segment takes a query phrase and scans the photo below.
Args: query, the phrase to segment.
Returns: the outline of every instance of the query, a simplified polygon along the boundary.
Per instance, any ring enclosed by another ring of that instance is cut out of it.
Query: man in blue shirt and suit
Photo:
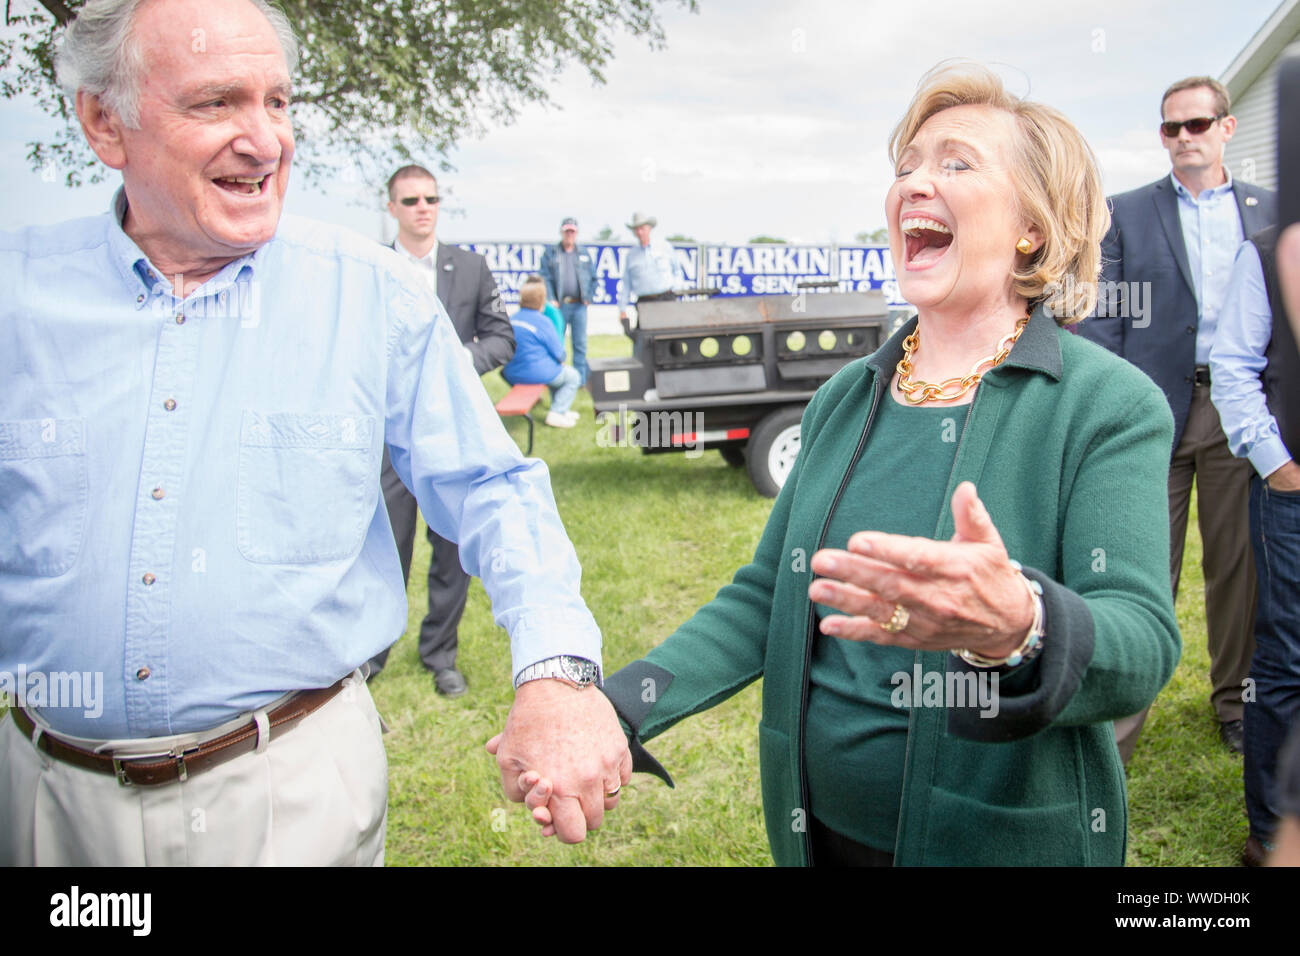
[[[1255,578],[1248,533],[1249,464],[1233,457],[1210,398],[1209,356],[1234,255],[1243,238],[1273,222],[1276,199],[1271,192],[1233,179],[1223,164],[1224,148],[1236,129],[1226,88],[1210,77],[1192,77],[1173,84],[1162,97],[1160,137],[1172,160],[1172,173],[1152,184],[1112,198],[1112,226],[1103,242],[1102,285],[1095,316],[1081,324],[1079,332],[1143,369],[1163,389],[1176,421],[1169,482],[1172,586],[1177,593],[1193,479],[1198,487],[1198,514],[1202,540],[1213,703],[1224,744],[1241,753],[1243,690],[1253,648]],[[1117,742],[1125,762],[1130,758],[1147,712],[1116,722]]]

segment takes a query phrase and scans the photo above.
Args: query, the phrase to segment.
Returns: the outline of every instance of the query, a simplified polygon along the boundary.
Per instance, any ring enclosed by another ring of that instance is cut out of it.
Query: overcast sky
[[[1099,156],[1108,193],[1136,187],[1169,171],[1156,129],[1160,93],[1174,80],[1198,72],[1218,76],[1276,8],[1277,0],[1099,0],[1085,5],[1074,0],[937,0],[927,3],[821,0],[801,2],[702,0],[697,15],[669,6],[662,11],[668,49],[652,53],[637,37],[621,38],[602,87],[572,69],[553,88],[553,105],[528,107],[514,126],[493,129],[449,156],[457,170],[440,178],[447,195],[438,234],[449,241],[553,238],[563,215],[577,216],[584,239],[609,223],[622,241],[632,238],[622,226],[636,209],[658,216],[662,234],[683,233],[701,241],[740,242],[761,233],[804,242],[851,241],[855,233],[884,225],[883,202],[891,177],[885,150],[888,134],[902,114],[922,73],[944,57],[968,57],[992,64],[1012,89],[1063,110],[1080,128]],[[70,190],[29,170],[26,143],[49,134],[53,124],[26,101],[0,103],[0,171],[8,197],[0,209],[0,230],[106,210],[112,185]],[[288,210],[350,226],[376,239],[393,231],[377,193],[352,183],[310,190],[298,183],[289,190]]]

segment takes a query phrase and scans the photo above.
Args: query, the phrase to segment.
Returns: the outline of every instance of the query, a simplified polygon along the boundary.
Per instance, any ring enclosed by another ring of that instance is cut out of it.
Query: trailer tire
[[[800,441],[800,425],[804,406],[787,406],[770,414],[760,421],[752,432],[747,448],[748,473],[757,491],[765,497],[773,498],[780,492],[798,453]]]
[[[721,445],[718,449],[723,460],[731,467],[742,467],[746,464],[745,445],[732,443]]]

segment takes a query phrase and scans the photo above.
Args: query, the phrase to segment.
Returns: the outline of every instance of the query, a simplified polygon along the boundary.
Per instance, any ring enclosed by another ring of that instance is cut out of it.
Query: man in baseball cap
[[[545,281],[548,300],[560,310],[567,328],[572,330],[572,346],[573,366],[578,372],[583,384],[587,379],[587,307],[594,295],[596,281],[595,258],[577,243],[578,223],[572,216],[563,218],[560,228],[561,242],[547,247],[541,260],[540,272]]]

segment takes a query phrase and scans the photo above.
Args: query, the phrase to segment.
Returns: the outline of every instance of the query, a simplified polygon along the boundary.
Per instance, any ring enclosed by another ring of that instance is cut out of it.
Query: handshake
[[[563,843],[577,843],[601,826],[605,812],[617,807],[621,787],[630,780],[634,764],[626,737],[610,700],[595,686],[576,687],[557,679],[539,679],[520,684],[503,732],[487,742],[487,751],[496,756],[504,793],[513,802],[524,802],[545,836],[558,835]]]

